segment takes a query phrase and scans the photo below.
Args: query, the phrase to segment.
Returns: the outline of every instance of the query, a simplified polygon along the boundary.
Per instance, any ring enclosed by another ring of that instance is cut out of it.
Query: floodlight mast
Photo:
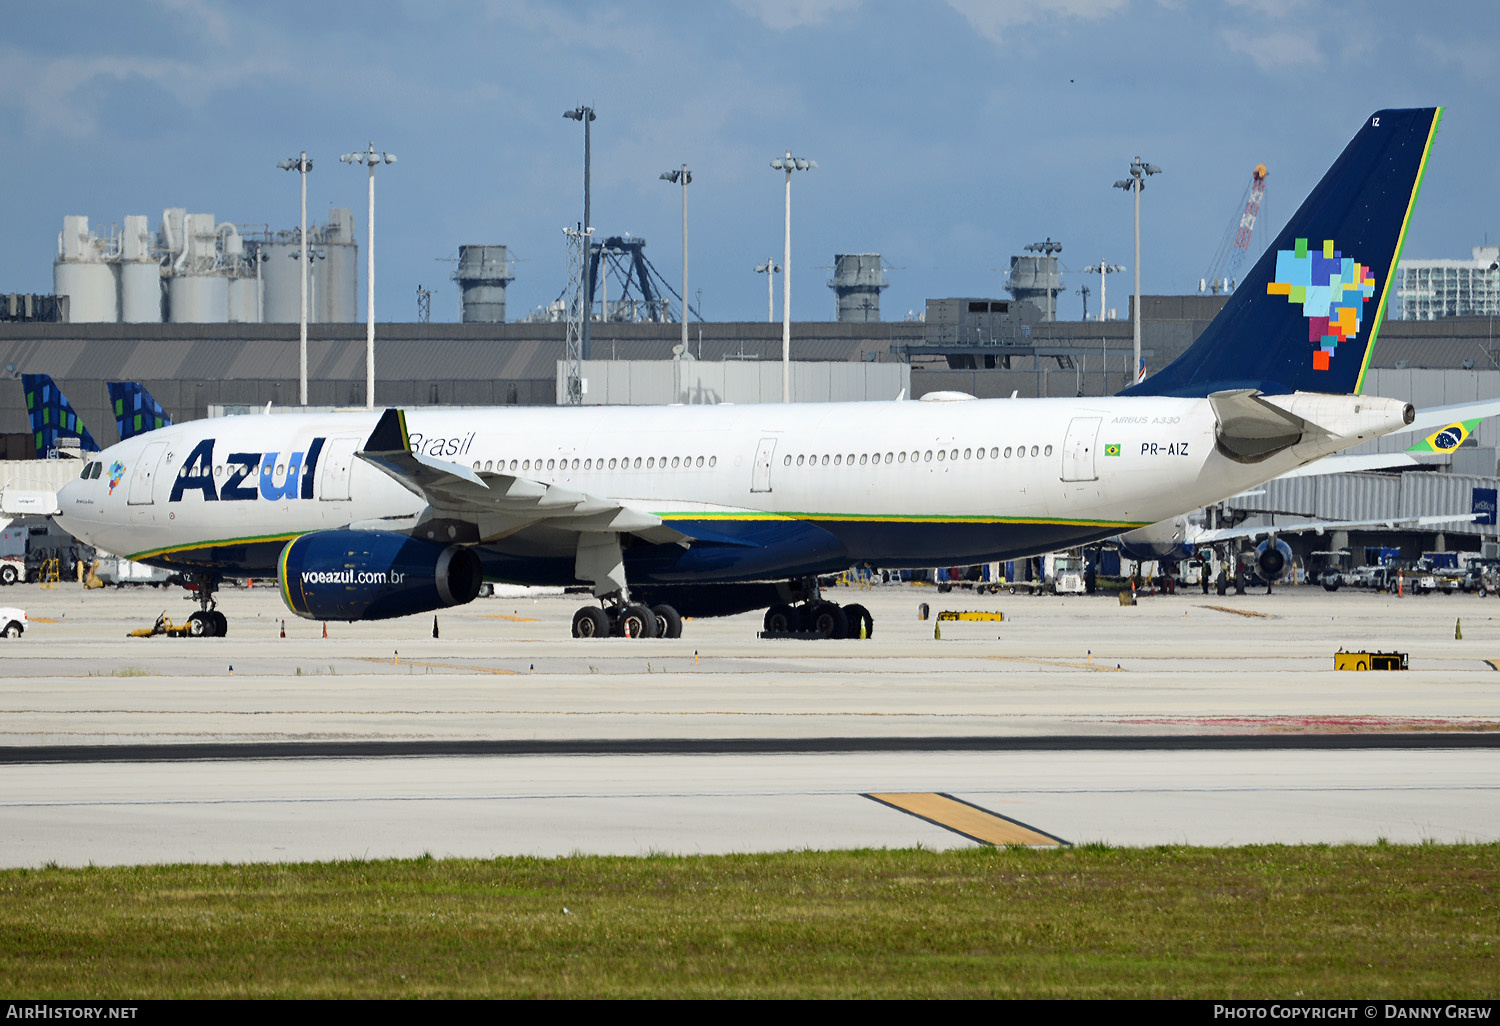
[[[689,343],[688,336],[688,253],[687,187],[692,180],[692,173],[684,163],[679,169],[662,173],[659,178],[675,184],[680,184],[682,188],[682,318],[681,333],[683,350],[685,354]]]
[[[783,401],[788,404],[791,400],[790,363],[790,277],[791,229],[791,183],[793,171],[804,171],[818,166],[818,162],[794,157],[788,149],[783,157],[774,159],[770,163],[771,168],[785,171],[785,220],[783,274]]]
[[[364,164],[368,165],[367,284],[367,341],[366,364],[366,408],[374,409],[375,374],[374,363],[375,286],[374,269],[375,231],[375,196],[374,175],[376,164],[395,164],[397,157],[393,154],[375,150],[371,141],[367,151],[345,154],[340,157],[340,161],[350,164]]]
[[[774,323],[774,274],[781,273],[782,269],[779,265],[775,264],[773,259],[768,258],[765,263],[754,268],[757,273],[763,273],[767,274],[768,298],[768,323]]]
[[[300,248],[299,280],[301,300],[299,343],[299,405],[306,406],[308,402],[308,360],[307,356],[309,307],[308,299],[307,200],[307,175],[314,165],[303,150],[298,158],[279,161],[276,166],[283,170],[295,170],[299,172],[301,181],[301,207],[299,236]]]
[[[591,140],[590,125],[598,117],[591,106],[581,105],[572,110],[563,112],[564,118],[581,122],[584,131],[584,215],[580,230],[585,233],[592,232],[590,197]],[[583,255],[583,273],[582,286],[583,317],[581,327],[581,359],[586,360],[591,356],[592,287],[591,260],[591,244],[586,243]]]
[[[1143,378],[1141,362],[1141,304],[1140,281],[1140,192],[1144,189],[1146,176],[1162,173],[1158,165],[1144,163],[1138,155],[1129,166],[1130,178],[1116,181],[1113,186],[1133,193],[1134,203],[1134,239],[1135,255],[1134,286],[1134,364],[1132,370],[1132,384],[1137,383]]]

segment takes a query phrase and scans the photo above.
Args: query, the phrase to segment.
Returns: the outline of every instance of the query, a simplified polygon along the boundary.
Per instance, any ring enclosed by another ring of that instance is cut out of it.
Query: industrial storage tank
[[[843,323],[880,322],[879,302],[880,292],[888,286],[883,276],[881,255],[877,253],[835,254],[834,277],[827,285],[835,291],[837,308],[836,321]]]
[[[259,284],[254,277],[240,276],[227,278],[227,320],[231,323],[258,323],[260,319]]]
[[[121,319],[127,323],[158,323],[162,321],[163,299],[160,262],[152,256],[152,241],[145,215],[129,215],[124,218],[124,230],[121,242],[121,260],[119,272]]]
[[[225,323],[228,313],[228,279],[222,275],[208,274],[182,274],[169,278],[167,291],[168,305],[171,323]]]
[[[64,217],[64,227],[59,236],[57,256],[54,265],[54,293],[68,298],[68,320],[75,323],[115,322],[119,320],[118,287],[118,272],[116,266],[106,260],[114,255],[108,241],[97,237],[90,229],[87,216],[69,215]]]
[[[331,208],[328,225],[309,225],[308,244],[311,272],[308,284],[308,319],[310,323],[347,323],[357,320],[357,287],[358,247],[354,244],[352,212],[345,208]],[[300,246],[297,229],[268,232],[262,237],[249,239],[252,263],[257,257],[260,262],[262,320],[269,323],[298,323],[301,317]]]
[[[515,278],[511,275],[506,245],[467,245],[459,247],[459,264],[453,279],[461,288],[461,319],[463,323],[505,323],[506,286]]]
[[[359,249],[354,236],[354,222],[352,212],[346,208],[330,208],[328,224],[321,234],[322,259],[312,262],[316,279],[317,319],[324,323],[348,323],[358,320],[358,297]]]

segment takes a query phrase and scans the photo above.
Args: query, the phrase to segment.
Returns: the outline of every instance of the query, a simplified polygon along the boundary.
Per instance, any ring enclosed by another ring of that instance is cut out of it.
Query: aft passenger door
[[[760,440],[753,470],[751,493],[772,491],[770,479],[771,470],[777,439],[773,437]]]
[[[1099,427],[1102,421],[1102,417],[1076,417],[1071,420],[1063,446],[1063,462],[1061,476],[1062,481],[1091,481],[1097,479],[1095,460]]]

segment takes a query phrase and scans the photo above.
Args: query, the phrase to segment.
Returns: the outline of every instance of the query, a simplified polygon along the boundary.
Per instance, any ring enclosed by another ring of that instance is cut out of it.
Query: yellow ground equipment
[[[1003,621],[1004,613],[996,611],[940,611],[937,617],[938,621],[983,621],[994,622]]]
[[[187,637],[191,636],[189,623],[176,624],[162,613],[150,628],[139,628],[128,633],[127,637],[150,637],[162,635],[177,637]]]
[[[1366,651],[1346,652],[1342,650],[1334,654],[1334,669],[1355,671],[1376,670],[1408,670],[1408,657],[1406,653],[1392,652],[1370,652]]]

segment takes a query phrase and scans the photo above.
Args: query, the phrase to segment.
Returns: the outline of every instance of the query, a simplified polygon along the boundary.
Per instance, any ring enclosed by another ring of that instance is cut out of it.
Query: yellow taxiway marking
[[[1206,608],[1222,612],[1249,617],[1278,618],[1273,614],[1250,610],[1244,610],[1231,607],[1227,607],[1215,605],[1201,605],[1200,608]]]
[[[380,663],[390,663],[394,665],[422,666],[453,670],[465,670],[500,675],[519,675],[520,671],[500,668],[420,661],[416,660],[378,657],[352,657],[361,661]]]
[[[942,793],[867,793],[865,797],[957,833],[977,842],[990,845],[1060,846],[1069,844],[1065,840],[1043,832],[1020,822]]]
[[[501,614],[481,614],[486,618],[499,619],[516,622],[539,622],[537,618],[525,617],[517,615]]]

